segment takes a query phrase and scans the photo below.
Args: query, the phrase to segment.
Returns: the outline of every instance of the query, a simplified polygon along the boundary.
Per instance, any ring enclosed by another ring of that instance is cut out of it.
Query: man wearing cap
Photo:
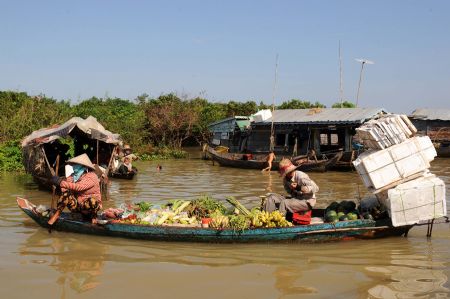
[[[66,207],[73,212],[79,212],[85,216],[95,221],[97,213],[102,207],[101,194],[99,180],[94,171],[94,166],[87,155],[88,154],[82,154],[67,161],[73,168],[73,173],[68,178],[64,179],[54,175],[51,180],[52,184],[60,187],[63,193],[59,199],[57,205],[57,210],[48,222],[51,226],[58,218],[63,209]]]
[[[270,212],[277,210],[278,209],[284,216],[288,211],[293,213],[311,210],[314,206],[316,202],[316,198],[315,193],[319,192],[319,187],[317,185],[306,173],[296,170],[298,166],[293,165],[289,159],[282,159],[279,164],[279,172],[283,179],[283,184],[286,191],[292,198],[287,198],[281,195],[272,193],[267,198],[264,204],[264,210]]]

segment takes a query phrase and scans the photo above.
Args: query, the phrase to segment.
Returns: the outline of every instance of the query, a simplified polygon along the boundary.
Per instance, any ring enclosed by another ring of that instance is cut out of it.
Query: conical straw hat
[[[85,153],[71,159],[66,162],[69,163],[74,164],[78,164],[84,166],[85,166],[93,170],[95,169],[94,165],[93,164],[86,153]]]
[[[299,167],[292,164],[291,160],[285,158],[281,160],[279,164],[279,170],[280,176],[285,177],[286,175],[287,174],[297,169]]]

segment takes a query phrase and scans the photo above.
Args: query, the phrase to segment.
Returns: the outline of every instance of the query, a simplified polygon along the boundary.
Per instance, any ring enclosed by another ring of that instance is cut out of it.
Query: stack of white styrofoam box
[[[445,189],[445,185],[442,180],[431,174],[428,174],[424,176],[399,185],[385,192],[383,197],[379,199],[386,207],[391,218],[393,226],[411,225],[423,221],[427,221],[448,215],[447,214]]]
[[[356,129],[358,136],[366,147],[370,149],[384,149],[394,145],[402,143],[415,134],[418,131],[405,115],[387,115],[367,122],[360,127]]]
[[[382,188],[387,186],[394,187],[396,183],[400,184],[409,179],[407,177],[416,178],[417,174],[425,172],[430,166],[429,162],[431,162],[437,154],[433,145],[428,136],[423,137],[415,137],[383,150],[370,150],[363,153],[352,163],[360,175],[365,185],[370,191],[375,192]]]
[[[252,115],[252,121],[257,122],[261,122],[266,120],[272,117],[272,113],[270,109],[263,109]]]

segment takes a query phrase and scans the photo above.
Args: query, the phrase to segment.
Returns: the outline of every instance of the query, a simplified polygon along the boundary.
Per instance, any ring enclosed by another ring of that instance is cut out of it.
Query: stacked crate
[[[421,221],[442,217],[446,215],[445,186],[441,180],[429,172],[430,163],[437,155],[434,147],[429,137],[413,137],[417,130],[405,115],[386,115],[370,121],[357,129],[357,136],[368,150],[360,155],[353,163],[364,184],[386,207],[391,217],[394,226],[398,226],[417,223]]]

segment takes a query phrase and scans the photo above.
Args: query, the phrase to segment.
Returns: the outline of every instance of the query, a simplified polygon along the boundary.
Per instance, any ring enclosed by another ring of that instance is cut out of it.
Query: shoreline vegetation
[[[1,109],[0,118],[0,172],[23,170],[22,159],[22,153],[20,143],[24,137],[39,129],[62,123],[75,116],[85,118],[92,114],[109,131],[120,134],[125,143],[130,144],[142,160],[176,159],[185,158],[189,155],[182,150],[182,146],[191,145],[199,145],[208,141],[209,135],[207,127],[210,123],[232,116],[248,116],[262,109],[271,109],[271,106],[263,103],[258,104],[253,100],[244,102],[230,101],[224,103],[212,102],[200,97],[190,98],[172,93],[164,94],[152,99],[145,93],[132,100],[117,98],[102,98],[92,97],[74,104],[67,100],[60,100],[49,98],[44,95],[32,96],[20,91],[0,91],[0,105]],[[320,103],[293,99],[279,105],[274,109],[304,109],[326,107]],[[354,107],[352,103],[346,101],[342,107]],[[332,107],[341,107],[338,102]]]

